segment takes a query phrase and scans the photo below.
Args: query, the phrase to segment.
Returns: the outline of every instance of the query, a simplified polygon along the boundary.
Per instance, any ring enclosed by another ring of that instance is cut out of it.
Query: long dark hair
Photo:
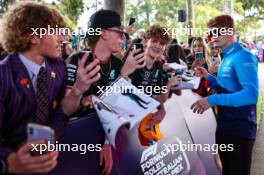
[[[176,62],[176,63],[180,64],[180,59],[184,61],[185,63],[186,59],[185,61],[186,56],[183,49],[182,49],[180,45],[176,44],[173,44],[169,45],[167,52],[167,57],[168,57],[167,59],[168,63]]]

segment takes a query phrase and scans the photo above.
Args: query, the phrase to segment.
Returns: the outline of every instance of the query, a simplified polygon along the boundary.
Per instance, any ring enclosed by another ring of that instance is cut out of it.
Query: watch
[[[5,161],[1,159],[0,160],[0,175],[3,175],[7,173],[7,165]]]

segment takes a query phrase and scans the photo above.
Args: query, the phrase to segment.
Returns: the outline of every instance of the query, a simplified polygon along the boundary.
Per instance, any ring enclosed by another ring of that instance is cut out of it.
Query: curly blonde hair
[[[10,7],[10,9],[5,13],[3,18],[1,22],[0,37],[0,41],[7,52],[12,53],[21,52],[26,50],[30,48],[31,43],[30,36],[33,32],[32,28],[36,29],[37,28],[48,28],[48,26],[53,27],[66,27],[66,23],[62,15],[56,10],[45,5],[39,3],[33,2],[28,1],[28,2],[17,3]]]

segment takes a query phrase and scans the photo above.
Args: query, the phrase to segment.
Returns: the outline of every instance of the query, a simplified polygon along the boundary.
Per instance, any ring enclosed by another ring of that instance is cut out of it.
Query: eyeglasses
[[[122,39],[126,38],[125,37],[125,32],[121,30],[113,29],[107,29],[105,30],[111,31],[117,33],[120,37]]]

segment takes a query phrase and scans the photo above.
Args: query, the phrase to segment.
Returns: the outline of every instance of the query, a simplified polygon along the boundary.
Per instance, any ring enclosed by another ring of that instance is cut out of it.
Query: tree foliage
[[[147,28],[150,24],[157,23],[163,25],[167,27],[174,27],[186,26],[186,23],[178,23],[178,10],[182,9],[186,9],[186,0],[146,0],[142,1],[138,0],[126,0],[126,18],[128,21],[130,17],[136,17],[137,21],[136,28]],[[254,35],[254,31],[262,26],[260,24],[260,19],[264,18],[264,0],[234,0],[234,17],[236,24],[237,31],[241,37]],[[206,28],[207,21],[211,18],[220,14],[224,14],[225,10],[225,6],[224,1],[220,0],[194,0],[193,5],[195,28]],[[227,7],[230,8],[230,0],[227,0],[229,3]],[[183,37],[184,39],[187,37]]]
[[[56,1],[52,1],[54,2],[47,4],[57,9],[62,13],[66,20],[68,25],[71,29],[74,29],[76,26],[81,14],[84,12],[85,5],[84,2],[86,0],[60,0]]]
[[[77,22],[81,14],[83,13],[84,9],[84,1],[82,0],[60,0],[58,5],[60,9],[63,13],[67,15],[70,20],[74,22],[73,23],[77,24]]]
[[[16,1],[14,0],[0,0],[0,13],[4,13],[7,9],[9,4],[13,3],[14,2]]]

